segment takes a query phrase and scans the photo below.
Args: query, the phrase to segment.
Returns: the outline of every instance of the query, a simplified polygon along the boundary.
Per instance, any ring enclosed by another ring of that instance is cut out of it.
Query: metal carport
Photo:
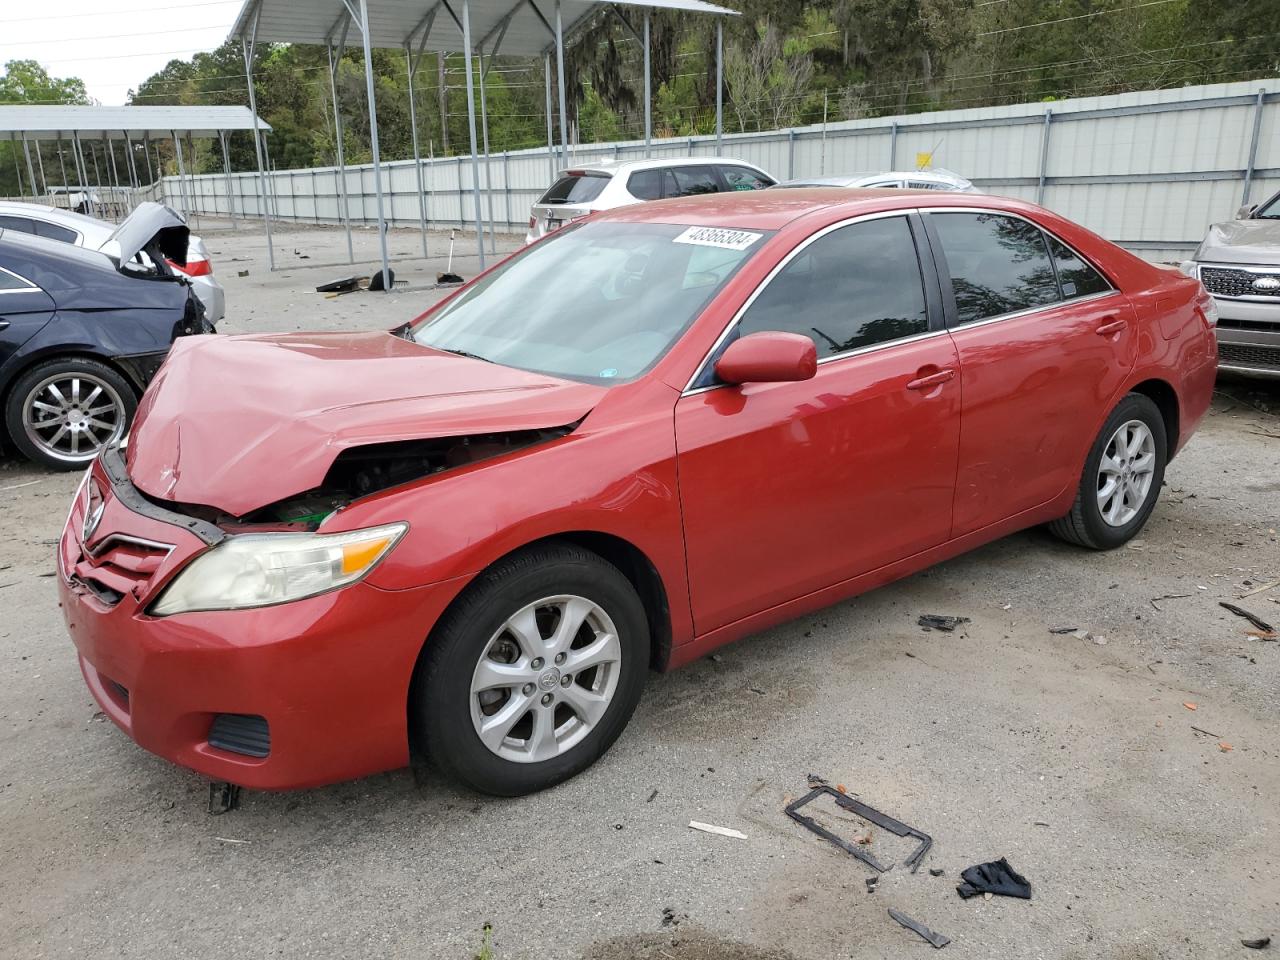
[[[424,257],[427,253],[425,200],[417,129],[413,77],[423,52],[463,53],[465,59],[474,218],[480,267],[485,267],[484,228],[479,190],[480,169],[476,122],[473,56],[479,56],[481,92],[488,63],[498,54],[543,57],[547,92],[548,146],[552,151],[550,59],[556,56],[562,163],[568,154],[567,104],[564,77],[565,38],[601,11],[611,11],[644,46],[645,142],[651,141],[650,9],[660,9],[735,16],[738,12],[700,0],[619,0],[619,4],[591,0],[246,0],[228,37],[242,42],[251,111],[257,112],[251,62],[257,42],[318,44],[327,48],[335,119],[342,219],[346,228],[349,256],[353,259],[340,117],[336,98],[336,72],[352,23],[362,35],[382,270],[386,289],[390,290],[386,231],[371,49],[404,49],[410,81],[408,86],[413,155],[418,178],[419,208]],[[723,24],[717,20],[716,67],[716,133],[718,143],[723,129]],[[643,33],[634,28],[619,5],[644,9]],[[482,94],[482,122],[486,170],[488,163],[488,129]]]
[[[127,165],[123,174],[115,168],[114,151],[107,152],[110,159],[107,172],[118,190],[124,177],[134,189],[142,185],[133,150],[134,141],[141,141],[150,177],[150,138],[171,138],[174,143],[184,207],[186,205],[187,176],[181,142],[181,136],[218,139],[222,149],[225,174],[230,175],[227,134],[239,131],[254,131],[256,145],[271,127],[244,106],[181,106],[1,105],[0,110],[0,135],[7,134],[12,143],[22,142],[29,184],[35,194],[36,172],[29,147],[30,142],[57,141],[63,192],[71,191],[62,156],[63,137],[71,139],[71,157],[77,183],[88,191],[90,177],[82,142],[89,140],[124,140]],[[35,154],[45,194],[51,192],[38,149]],[[259,152],[259,177],[266,197],[265,177]],[[96,187],[105,187],[100,171],[95,170]],[[270,249],[270,218],[264,217]],[[88,192],[88,205],[93,208],[92,191]]]

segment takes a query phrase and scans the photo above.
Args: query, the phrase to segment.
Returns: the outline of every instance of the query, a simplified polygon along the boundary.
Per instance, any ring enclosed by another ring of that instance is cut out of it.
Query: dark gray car
[[[1218,332],[1220,368],[1254,375],[1280,377],[1280,192],[1262,203],[1240,208],[1235,220],[1212,225],[1192,260],[1183,264],[1184,272],[1197,277],[1214,298],[1219,311]]]

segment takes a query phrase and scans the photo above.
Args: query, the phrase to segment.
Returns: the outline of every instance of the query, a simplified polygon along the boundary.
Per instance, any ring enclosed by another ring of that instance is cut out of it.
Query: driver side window
[[[763,331],[781,331],[801,334],[814,340],[819,359],[923,333],[928,330],[928,317],[921,273],[910,225],[906,217],[896,216],[865,221],[838,228],[805,246],[762,290],[738,323],[737,337]]]

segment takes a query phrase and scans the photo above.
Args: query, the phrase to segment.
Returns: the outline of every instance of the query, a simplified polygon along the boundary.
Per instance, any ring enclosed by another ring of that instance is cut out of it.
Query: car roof
[[[44,259],[52,259],[76,268],[101,269],[116,273],[116,264],[110,257],[96,250],[79,246],[10,229],[0,228],[0,265],[6,265],[5,254],[5,246],[11,244],[23,249],[16,251],[30,255],[34,254]]]
[[[110,223],[75,212],[45,205],[25,202],[0,200],[0,214],[38,217],[47,221],[66,225],[75,229],[93,228],[104,229],[109,233],[115,228]]]
[[[761,170],[755,165],[737,158],[719,157],[703,157],[685,156],[683,157],[667,157],[636,160],[618,160],[586,161],[582,163],[572,164],[559,170],[557,176],[563,176],[572,172],[581,172],[613,176],[622,173],[627,173],[639,170],[679,166],[719,164],[748,167],[754,170]]]
[[[989,195],[917,190],[877,188],[801,187],[793,189],[719,193],[652,201],[620,207],[594,214],[591,219],[715,226],[743,229],[778,230],[795,221],[810,217],[834,221],[857,215],[888,210],[948,206],[1006,210],[1017,213],[1041,211],[1035,205],[1014,199]]]

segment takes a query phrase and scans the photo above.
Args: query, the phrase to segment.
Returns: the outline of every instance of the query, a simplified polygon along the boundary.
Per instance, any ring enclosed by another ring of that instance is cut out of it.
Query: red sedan
[[[634,711],[649,669],[670,670],[735,639],[873,588],[1022,528],[1043,524],[1081,547],[1112,549],[1140,531],[1155,505],[1167,464],[1207,411],[1217,364],[1213,302],[1194,279],[1148,264],[1045,209],[1005,198],[913,192],[792,190],[662,201],[618,209],[569,227],[506,260],[418,319],[390,332],[189,338],[179,342],[141,403],[130,442],[95,461],[73,505],[59,548],[61,603],[88,685],[105,713],[144,748],[216,779],[256,788],[296,788],[405,766],[414,750],[477,790],[512,796],[546,787],[583,770],[609,748]]]

